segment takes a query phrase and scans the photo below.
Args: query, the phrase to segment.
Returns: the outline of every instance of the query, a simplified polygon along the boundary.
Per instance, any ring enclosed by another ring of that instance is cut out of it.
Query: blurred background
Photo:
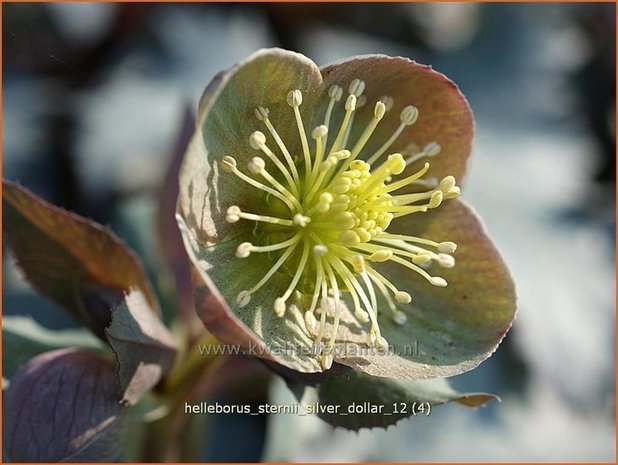
[[[203,429],[202,461],[615,461],[615,4],[456,4],[131,4],[95,3],[3,4],[3,177],[20,182],[49,201],[109,225],[139,253],[156,283],[160,259],[156,224],[161,188],[174,153],[181,146],[200,94],[213,76],[261,47],[279,46],[306,54],[320,65],[355,54],[378,53],[406,56],[433,66],[457,82],[475,111],[477,131],[472,162],[462,197],[477,208],[515,277],[519,298],[519,314],[513,328],[494,356],[472,372],[451,379],[458,390],[495,392],[502,400],[476,412],[454,404],[436,408],[429,417],[406,419],[387,430],[352,432],[335,430],[317,418],[277,415],[265,417],[211,416]],[[3,246],[3,310],[5,318],[17,315],[34,318],[47,329],[76,326],[64,313],[35,294],[21,278]],[[273,378],[253,395],[256,402],[289,403],[294,399],[280,378]],[[238,401],[234,389],[217,394],[222,401]],[[174,308],[168,302],[166,318],[170,320]]]

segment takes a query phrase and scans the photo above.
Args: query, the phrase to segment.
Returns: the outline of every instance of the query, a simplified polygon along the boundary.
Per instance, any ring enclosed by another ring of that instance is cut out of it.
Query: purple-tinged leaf
[[[471,408],[483,406],[491,400],[500,400],[496,395],[484,393],[460,393],[451,388],[446,379],[419,380],[401,380],[370,376],[361,372],[349,370],[347,374],[331,377],[317,387],[317,399],[322,405],[339,406],[339,413],[334,413],[326,411],[318,412],[318,416],[332,425],[354,430],[363,428],[386,427],[411,416],[429,416],[434,406],[451,402],[456,402]]]
[[[145,296],[139,290],[131,290],[125,297],[124,301],[114,309],[111,324],[105,331],[107,337],[117,357],[118,363],[118,371],[122,392],[121,402],[134,405],[142,395],[158,383],[162,375],[166,373],[172,367],[176,354],[175,344],[169,332],[152,310]]]
[[[121,430],[121,416],[124,408],[118,403],[118,385],[112,362],[94,353],[78,349],[64,349],[42,354],[32,359],[14,378],[5,396],[4,425],[4,452],[9,460],[19,462],[57,462],[61,461],[76,462],[112,461],[118,459],[117,441]]]
[[[110,323],[110,308],[122,300],[124,291],[135,287],[143,293],[152,311],[158,314],[158,305],[139,260],[113,232],[97,223],[50,204],[15,183],[3,180],[3,227],[17,262],[32,285],[43,294],[67,310],[72,316],[88,325],[98,336],[102,336],[104,328]]]

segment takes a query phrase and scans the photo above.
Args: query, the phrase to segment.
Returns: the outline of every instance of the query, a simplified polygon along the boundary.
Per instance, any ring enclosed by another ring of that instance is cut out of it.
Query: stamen
[[[386,111],[390,111],[392,108],[394,104],[394,100],[391,96],[385,95],[386,96],[382,96],[379,100],[383,102],[386,108]]]
[[[234,223],[240,220],[241,218],[249,220],[258,221],[281,225],[286,226],[292,226],[294,223],[290,220],[283,219],[267,216],[254,214],[250,213],[242,212],[238,206],[230,206],[226,213],[226,221],[229,223]]]
[[[391,146],[400,135],[406,127],[411,125],[415,123],[418,117],[418,109],[410,105],[404,108],[401,113],[400,118],[401,122],[399,126],[393,134],[367,161],[371,165]]]
[[[298,194],[298,187],[292,177],[289,170],[288,170],[274,153],[270,150],[266,144],[266,137],[261,131],[254,131],[250,137],[250,145],[255,150],[261,150],[277,167],[286,179],[290,188],[296,197]]]
[[[247,183],[276,197],[283,201],[292,212],[296,208],[290,200],[279,192],[255,180],[238,170],[236,160],[230,156],[225,156],[221,161],[222,166],[225,171],[231,172]]]
[[[406,241],[412,242],[420,244],[426,245],[437,248],[439,252],[444,253],[453,253],[457,250],[457,245],[453,242],[448,241],[440,242],[440,243],[427,239],[421,238],[414,236],[398,234],[386,233],[381,233],[380,238],[386,239]]]
[[[423,150],[419,152],[412,155],[406,159],[406,165],[409,165],[423,158],[429,157],[433,157],[437,155],[441,152],[441,146],[435,142],[431,142],[424,146]]]
[[[300,110],[304,95],[297,89],[288,92],[286,101],[293,109],[303,152],[304,169],[298,169],[285,144],[270,121],[268,109],[258,106],[255,110],[255,117],[265,124],[285,159],[281,159],[267,146],[265,133],[255,130],[248,139],[251,147],[262,152],[282,172],[271,174],[262,155],[251,158],[248,164],[249,176],[238,169],[236,160],[230,156],[223,157],[220,166],[254,187],[284,202],[291,212],[272,216],[245,212],[237,205],[229,206],[224,217],[228,223],[236,223],[242,219],[256,222],[253,234],[262,245],[244,241],[236,247],[236,256],[244,259],[252,253],[279,253],[278,259],[253,288],[240,291],[235,298],[239,308],[249,304],[253,293],[260,289],[292,258],[285,268],[293,271],[288,287],[273,303],[275,314],[283,318],[288,307],[293,310],[293,317],[321,347],[315,352],[323,369],[329,369],[333,362],[333,349],[337,339],[342,309],[342,292],[349,292],[354,306],[354,316],[361,325],[368,324],[366,344],[388,351],[388,341],[380,334],[377,293],[381,293],[394,323],[401,325],[407,322],[406,314],[397,306],[411,303],[412,295],[401,290],[373,267],[375,263],[393,262],[415,271],[436,286],[447,286],[445,278],[431,275],[421,267],[433,261],[443,268],[452,268],[456,261],[451,255],[457,247],[452,241],[437,242],[422,238],[385,232],[394,218],[439,207],[443,201],[456,197],[461,193],[454,177],[447,176],[430,184],[424,176],[430,167],[428,162],[415,173],[392,183],[392,178],[402,173],[408,164],[439,154],[440,146],[435,142],[427,143],[420,152],[391,153],[384,162],[376,163],[396,141],[406,127],[415,124],[419,111],[413,106],[406,106],[400,113],[400,124],[388,140],[366,161],[356,159],[366,147],[383,117],[395,105],[392,97],[384,96],[374,104],[373,115],[356,141],[346,150],[357,110],[367,102],[364,81],[355,78],[349,85],[343,120],[330,147],[328,143],[330,121],[335,104],[343,97],[343,89],[337,85],[330,86],[324,123],[311,130],[315,151],[311,153]],[[392,193],[410,184],[429,185],[424,192],[396,195]],[[292,294],[306,294],[295,303],[288,303]],[[310,303],[301,310],[296,306],[310,295]],[[332,331],[326,336],[326,321],[332,317]],[[253,178],[259,175],[264,178],[266,185]],[[302,291],[297,288],[302,279]],[[306,291],[307,283],[314,285]]]
[[[381,274],[372,268],[368,268],[368,273],[388,287],[388,288],[393,294],[398,303],[406,304],[410,303],[412,299],[409,293],[403,291],[399,291],[394,284]]]
[[[359,79],[354,79],[351,83],[349,87],[349,93],[353,95],[358,98],[362,95],[365,89],[365,82]]]
[[[256,114],[258,114],[262,117],[258,117],[259,120],[264,122],[279,148],[283,154],[290,169],[290,171],[297,187],[300,187],[300,184],[298,171],[290,154],[285,144],[274,127],[270,121],[268,117],[268,110],[262,107],[258,107]]]
[[[329,264],[327,267],[327,273],[329,277],[330,283],[333,290],[333,294],[335,305],[335,311],[334,318],[331,335],[327,345],[326,354],[331,355],[332,349],[334,345],[336,338],[338,330],[340,319],[340,307],[341,305],[339,289],[336,278],[332,270],[332,268]],[[332,358],[329,363],[332,364]]]
[[[425,278],[433,285],[439,287],[446,287],[447,283],[445,279],[441,277],[435,277],[431,276],[424,270],[418,266],[414,264],[402,259],[397,256],[392,256],[391,260],[400,264],[407,267],[416,272]]]
[[[379,100],[375,105],[373,118],[372,119],[367,126],[359,139],[353,148],[351,152],[351,157],[347,162],[348,166],[356,157],[364,147],[370,138],[378,124],[382,119],[386,111],[386,107],[384,103]]]
[[[335,140],[331,148],[330,153],[336,152],[341,149],[343,140],[351,117],[356,108],[357,98],[354,94],[350,94],[346,101],[345,108],[346,112],[342,124]]]
[[[311,173],[311,162],[309,149],[306,135],[299,108],[302,103],[302,94],[300,90],[293,90],[288,93],[287,99],[287,103],[293,108],[301,141],[305,163],[305,173]],[[306,181],[308,180],[308,176],[306,176]]]
[[[308,259],[309,253],[309,244],[305,239],[302,255],[298,266],[291,282],[288,288],[283,295],[275,300],[275,310],[276,314],[280,317],[284,315],[285,309],[285,303],[295,289],[297,284],[301,277],[306,265]]]
[[[270,252],[286,248],[290,246],[299,241],[302,237],[302,233],[298,233],[294,235],[294,236],[287,240],[282,242],[265,246],[256,246],[248,242],[244,242],[239,245],[237,249],[236,256],[239,258],[245,258],[249,256],[251,252]]]
[[[417,172],[398,181],[391,183],[384,187],[379,189],[380,192],[385,193],[391,192],[402,188],[414,182],[424,175],[430,167],[429,163],[425,163],[425,165]]]
[[[336,85],[332,85],[329,89],[328,94],[330,100],[326,112],[324,122],[324,126],[328,128],[329,126],[331,116],[333,108],[335,103],[341,100],[343,94],[343,90],[340,86]],[[328,137],[328,133],[324,141],[324,145],[326,148]]]
[[[326,143],[326,137],[328,134],[328,129],[326,125],[316,126],[312,132],[312,137],[316,142],[316,154],[312,169],[309,175],[309,179],[307,185],[311,185],[315,182],[315,178],[317,177],[319,167],[322,162],[324,155]]]

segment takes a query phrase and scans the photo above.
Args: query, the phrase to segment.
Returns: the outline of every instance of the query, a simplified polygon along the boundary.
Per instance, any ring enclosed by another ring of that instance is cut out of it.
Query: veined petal
[[[367,103],[358,110],[353,128],[349,138],[353,141],[357,139],[372,116],[375,102],[386,96],[393,98],[393,104],[376,129],[375,135],[364,148],[360,158],[364,160],[377,150],[381,145],[399,126],[401,110],[411,104],[418,109],[418,120],[401,133],[385,155],[396,152],[406,155],[411,143],[420,150],[428,143],[437,142],[442,147],[439,155],[431,158],[431,167],[427,175],[439,179],[451,174],[461,182],[466,171],[467,160],[470,154],[474,125],[471,110],[465,98],[456,85],[444,75],[435,71],[429,66],[419,64],[407,58],[378,55],[370,55],[351,58],[321,68],[326,90],[335,83],[346,89],[352,80],[359,79],[365,82],[364,94]],[[343,118],[343,109],[341,105],[334,107],[332,119],[338,125]],[[409,166],[404,174],[416,171],[424,161],[422,160]],[[326,111],[326,105],[322,102],[317,113],[317,122]]]
[[[219,163],[225,156],[234,156],[242,170],[255,154],[249,143],[250,134],[260,126],[254,112],[258,105],[271,109],[271,120],[293,153],[297,153],[300,146],[295,122],[284,109],[289,110],[285,97],[289,89],[300,88],[304,90],[303,113],[312,115],[322,83],[322,78],[318,68],[312,61],[300,54],[279,49],[267,49],[256,52],[245,61],[218,75],[206,89],[200,103],[195,133],[187,150],[180,174],[179,211],[193,235],[204,245],[211,245],[230,231],[230,225],[225,222],[226,209],[230,204],[250,209],[259,201],[241,180],[227,177],[222,181]],[[235,231],[241,226],[236,224]]]
[[[395,324],[391,318],[383,318],[380,322],[383,334],[393,347],[393,353],[388,355],[368,355],[362,360],[356,357],[335,358],[338,362],[372,375],[410,379],[420,379],[452,376],[471,370],[493,353],[512,324],[516,312],[514,283],[499,253],[487,235],[484,227],[477,215],[462,201],[454,200],[431,212],[415,217],[403,217],[391,226],[393,231],[441,240],[452,240],[457,243],[457,265],[451,269],[439,269],[449,284],[444,288],[434,287],[416,273],[391,263],[384,263],[380,270],[398,286],[414,289],[413,303],[401,307],[408,319],[403,325]],[[341,334],[342,339],[355,337],[352,333],[348,335]],[[364,342],[358,337],[358,345]]]

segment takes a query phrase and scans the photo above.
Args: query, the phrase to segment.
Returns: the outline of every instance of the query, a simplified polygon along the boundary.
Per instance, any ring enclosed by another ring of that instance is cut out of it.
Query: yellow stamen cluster
[[[265,211],[286,213],[275,216],[242,211],[236,204],[227,209],[226,220],[231,223],[245,220],[257,222],[256,236],[263,239],[261,246],[246,242],[237,245],[237,258],[246,258],[252,253],[273,253],[273,265],[252,288],[239,292],[236,303],[240,308],[249,305],[252,296],[277,273],[290,273],[289,287],[273,302],[276,316],[283,317],[294,292],[305,295],[304,323],[309,334],[320,343],[327,341],[318,356],[324,369],[330,368],[341,314],[341,293],[349,293],[354,306],[354,315],[362,325],[368,323],[367,344],[387,349],[388,343],[381,334],[378,322],[377,293],[384,298],[394,323],[405,324],[407,315],[399,306],[411,303],[412,295],[399,289],[378,270],[380,263],[390,261],[413,270],[436,286],[447,286],[445,278],[430,275],[425,268],[431,260],[445,268],[454,267],[455,244],[387,232],[390,222],[396,218],[438,207],[444,200],[457,197],[460,192],[453,176],[447,176],[424,192],[396,195],[396,191],[412,184],[428,185],[422,178],[429,168],[429,162],[415,173],[394,181],[393,177],[401,175],[406,166],[421,159],[438,155],[441,146],[432,141],[406,159],[401,153],[385,154],[406,128],[414,124],[418,117],[418,110],[411,105],[401,109],[399,126],[380,148],[362,160],[358,158],[385,114],[395,106],[394,98],[385,96],[375,103],[373,116],[356,141],[349,141],[356,110],[368,101],[364,95],[365,83],[357,78],[350,83],[344,104],[345,116],[329,146],[329,126],[333,108],[343,97],[343,88],[335,84],[328,91],[328,103],[323,123],[312,130],[310,135],[314,142],[311,151],[300,110],[303,98],[300,90],[291,90],[286,98],[296,121],[303,154],[291,154],[269,118],[269,109],[257,107],[254,114],[268,132],[281,155],[276,154],[267,144],[267,136],[257,130],[249,137],[249,146],[266,157],[254,156],[247,164],[248,175],[238,168],[236,160],[230,156],[222,157],[221,167],[267,195]],[[329,298],[333,303],[331,335],[326,335],[326,320],[329,313]]]

